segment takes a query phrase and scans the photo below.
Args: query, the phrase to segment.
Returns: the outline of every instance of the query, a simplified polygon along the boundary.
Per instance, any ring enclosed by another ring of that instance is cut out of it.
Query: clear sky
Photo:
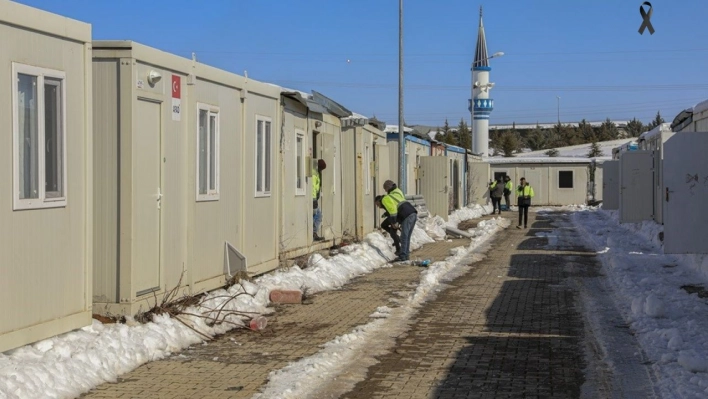
[[[561,121],[574,123],[583,118],[594,121],[609,118],[616,120],[637,118],[646,123],[659,111],[669,123],[679,111],[708,98],[708,47],[705,23],[708,12],[707,0],[652,0],[654,34],[639,34],[641,0],[497,0],[485,2],[462,0],[404,0],[404,111],[407,124],[442,125],[446,117],[452,125],[471,118],[467,109],[471,78],[470,67],[476,40],[480,5],[484,5],[484,22],[489,53],[503,51],[505,56],[490,60],[495,107],[490,124],[556,122],[559,103]],[[394,0],[170,0],[16,0],[22,3],[93,24],[94,39],[129,39],[189,58],[194,51],[201,62],[241,74],[246,70],[249,77],[305,91],[317,90],[352,110],[397,125],[398,105],[398,1]]]

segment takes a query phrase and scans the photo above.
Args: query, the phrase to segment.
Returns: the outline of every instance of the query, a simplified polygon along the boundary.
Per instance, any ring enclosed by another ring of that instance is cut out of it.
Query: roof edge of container
[[[0,23],[12,25],[22,28],[30,29],[35,31],[84,43],[91,43],[92,37],[91,24],[66,17],[36,8],[10,1],[0,1]]]

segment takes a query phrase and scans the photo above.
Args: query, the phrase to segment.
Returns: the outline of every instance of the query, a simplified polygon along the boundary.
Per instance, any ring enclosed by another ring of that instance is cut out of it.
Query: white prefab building
[[[533,187],[535,195],[531,202],[533,206],[558,206],[580,204],[586,204],[588,196],[589,169],[592,163],[591,159],[570,157],[566,158],[554,157],[532,158],[528,157],[520,158],[512,157],[508,158],[489,158],[490,168],[490,179],[502,178],[506,175],[510,177],[516,188],[521,177],[525,177],[527,182]],[[512,205],[516,205],[516,198],[512,191]]]
[[[663,197],[664,233],[664,253],[681,254],[708,254],[708,214],[705,210],[705,204],[708,197],[708,164],[705,160],[705,155],[708,151],[708,132],[682,132],[670,137],[664,144],[664,156],[663,173],[665,188]]]
[[[91,25],[8,1],[0,1],[0,116],[2,173],[0,179],[0,250],[0,300],[4,309],[0,322],[0,352],[73,330],[91,324],[92,204],[92,176]]]
[[[446,145],[446,155],[448,159],[449,167],[449,178],[449,213],[451,213],[455,210],[464,207],[466,184],[466,164],[466,150],[461,147],[450,145]]]
[[[619,161],[620,160],[607,160],[602,165],[602,198],[602,208],[608,210],[618,210],[620,205]]]
[[[369,123],[369,119],[361,115],[355,114],[349,117],[342,118],[342,167],[343,177],[342,181],[343,191],[342,225],[344,232],[344,237],[351,237],[361,240],[367,234],[375,230],[380,224],[380,215],[374,203],[375,196],[384,192],[382,186],[384,181],[389,179],[389,154],[385,134],[376,127]]]
[[[704,132],[708,131],[708,100],[706,100],[697,104],[693,107],[680,112],[673,121],[671,125],[673,132]]]
[[[166,292],[179,285],[189,294],[221,287],[229,276],[240,270],[255,275],[278,267],[279,241],[278,214],[280,197],[277,138],[280,122],[280,88],[255,81],[129,41],[96,41],[93,47],[94,117],[94,181],[96,210],[94,223],[94,306],[98,311],[132,315],[141,308],[146,310]]]
[[[676,133],[671,131],[671,125],[668,123],[664,123],[649,131],[640,135],[638,139],[638,144],[639,150],[651,151],[653,156],[652,172],[653,198],[653,219],[658,223],[663,224],[663,199],[664,194],[663,185],[663,166],[664,154],[663,147],[665,142]]]

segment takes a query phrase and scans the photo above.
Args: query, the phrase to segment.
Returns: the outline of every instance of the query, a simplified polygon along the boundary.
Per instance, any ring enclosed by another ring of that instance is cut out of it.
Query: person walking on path
[[[322,218],[322,214],[318,202],[320,198],[321,190],[321,174],[322,170],[326,169],[326,162],[322,159],[318,159],[317,168],[312,170],[312,187],[313,209],[313,241],[321,241],[325,239],[317,234],[320,229]]]
[[[501,178],[497,178],[497,180],[490,183],[489,187],[491,200],[492,200],[492,205],[493,207],[492,216],[498,209],[498,213],[501,214],[501,201],[503,194],[504,186],[501,182]]]
[[[513,183],[508,175],[505,175],[504,178],[504,190],[503,190],[505,202],[507,210],[510,210],[510,195],[512,191],[513,187]]]
[[[516,229],[521,229],[522,221],[523,217],[523,224],[524,228],[527,228],[528,220],[528,210],[531,203],[531,200],[534,196],[534,190],[529,184],[523,176],[520,180],[520,184],[517,188],[517,203],[519,210],[519,222]]]
[[[387,193],[382,199],[382,203],[389,214],[387,220],[390,219],[392,224],[394,220],[400,225],[401,232],[400,241],[401,248],[399,256],[395,261],[408,261],[410,254],[410,242],[417,219],[417,211],[413,205],[405,199],[405,196],[392,180],[386,180],[383,186]],[[392,200],[390,204],[386,197]]]

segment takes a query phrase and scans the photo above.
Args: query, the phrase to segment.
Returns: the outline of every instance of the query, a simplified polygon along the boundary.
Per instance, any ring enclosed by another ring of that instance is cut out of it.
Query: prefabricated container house
[[[450,188],[449,193],[449,213],[451,213],[455,210],[464,207],[466,184],[466,180],[465,176],[466,172],[466,151],[464,148],[452,145],[446,145],[446,157],[448,158],[449,168],[449,184]]]
[[[602,163],[602,208],[606,210],[619,210],[619,192],[620,188],[619,183],[619,160],[607,160]]]
[[[666,141],[675,134],[671,129],[670,123],[664,123],[649,131],[640,135],[638,139],[638,147],[640,150],[651,151],[653,156],[652,174],[653,186],[653,220],[661,224],[663,223],[663,198],[664,194],[663,185],[663,165],[664,155],[663,146]]]
[[[407,183],[405,195],[422,195],[422,186],[421,177],[419,173],[421,166],[421,158],[431,155],[431,142],[406,133],[405,138],[406,145],[405,149],[406,181]],[[390,169],[392,176],[397,177],[392,179],[396,183],[398,179],[399,161],[398,163],[399,156],[398,133],[388,133],[387,138],[389,153]]]
[[[8,1],[0,1],[0,125],[4,134],[0,136],[3,164],[0,180],[0,219],[0,299],[5,309],[0,320],[0,352],[73,330],[91,324],[92,204],[92,176],[91,25]]]
[[[708,131],[708,99],[697,104],[693,107],[679,113],[672,123],[671,126],[674,132],[704,132]]]
[[[620,223],[634,223],[646,220],[652,220],[654,211],[653,198],[654,193],[653,168],[654,157],[652,151],[633,150],[635,151],[629,151],[621,152],[619,162],[619,217]]]
[[[213,289],[223,284],[228,276],[241,269],[255,275],[278,267],[278,203],[280,196],[276,127],[280,125],[279,105],[280,87],[264,84],[130,41],[95,41],[93,48],[94,110],[94,182],[96,205],[94,236],[94,305],[102,312],[132,314],[151,305],[153,299],[178,286],[191,293]]]
[[[518,185],[519,179],[524,176],[527,182],[533,187],[535,195],[531,202],[535,205],[543,206],[547,205],[556,206],[583,204],[587,203],[589,168],[592,162],[589,158],[557,157],[547,157],[529,158],[492,158],[488,160],[491,166],[491,178],[495,179],[507,175],[513,180],[514,186]],[[511,205],[515,205],[515,197]]]
[[[374,204],[374,199],[377,193],[383,193],[382,183],[386,180],[380,180],[376,172],[382,168],[382,154],[389,155],[385,136],[383,132],[369,123],[369,119],[359,114],[354,114],[349,117],[342,118],[342,152],[343,196],[342,223],[345,237],[361,239],[367,234],[373,231],[379,224],[379,213]],[[383,168],[389,169],[388,157],[387,156]]]
[[[705,155],[708,151],[708,132],[681,132],[670,137],[664,144],[664,157],[663,174],[665,187],[663,200],[664,208],[663,212],[664,218],[664,253],[679,254],[708,254],[708,242],[705,238],[708,234],[708,215],[705,211],[705,200],[708,196],[708,164],[705,160]]]
[[[322,213],[322,223],[318,235],[322,237],[327,241],[337,241],[343,236],[342,219],[343,196],[342,191],[342,165],[341,122],[340,118],[350,116],[351,112],[323,94],[313,91],[313,100],[323,106],[328,112],[315,115],[311,113],[312,149],[312,160],[323,159],[327,166],[321,175],[321,197],[319,203]]]

